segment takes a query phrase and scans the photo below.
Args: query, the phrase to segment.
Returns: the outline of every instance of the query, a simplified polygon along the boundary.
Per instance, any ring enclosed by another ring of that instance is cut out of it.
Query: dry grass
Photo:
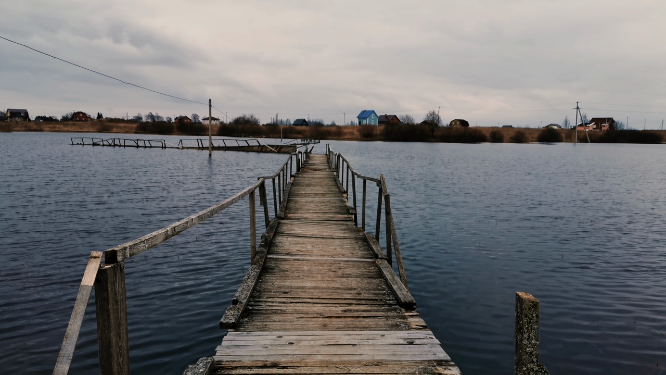
[[[439,128],[433,137],[429,129],[423,128],[418,125],[406,125],[389,127],[381,126],[335,126],[313,127],[276,126],[246,125],[212,125],[212,131],[218,136],[269,138],[306,139],[364,141],[441,142],[512,142],[520,138],[524,142],[538,142],[538,137],[542,129],[524,128],[475,127],[463,129]],[[124,121],[120,122],[102,120],[89,122],[0,122],[0,132],[79,132],[129,134],[158,134],[145,126],[141,126],[137,123]],[[652,135],[636,131],[637,135],[625,133],[611,137],[600,132],[589,132],[592,142],[652,143],[666,138],[666,131],[651,131]],[[557,130],[562,136],[564,142],[573,142],[575,138],[575,130]],[[160,128],[161,134],[186,135],[195,135],[176,129],[171,134]],[[578,131],[578,142],[587,142],[584,132]],[[204,132],[191,132],[200,135],[207,135],[207,125]],[[516,137],[519,132],[525,135]]]

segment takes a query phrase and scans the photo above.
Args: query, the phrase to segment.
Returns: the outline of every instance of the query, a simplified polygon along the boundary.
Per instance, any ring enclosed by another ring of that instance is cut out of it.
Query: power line
[[[128,82],[122,80],[100,72],[82,66],[60,58],[41,51],[24,44],[11,40],[0,35],[0,38],[44,55],[58,60],[74,66],[88,71],[116,81],[148,91],[162,95],[180,100],[198,104],[207,105],[207,103],[200,102],[187,99],[168,94],[154,90],[138,85]]]

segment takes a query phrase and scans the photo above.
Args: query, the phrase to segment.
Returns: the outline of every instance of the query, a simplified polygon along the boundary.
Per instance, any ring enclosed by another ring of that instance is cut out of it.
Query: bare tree
[[[201,121],[199,115],[195,113],[193,113],[191,117],[192,122],[195,123],[200,123]]]
[[[569,120],[567,115],[566,117],[565,115],[565,119],[563,121],[562,126],[564,129],[568,129],[570,126],[571,125]]]
[[[131,119],[134,121],[139,122],[143,122],[143,117],[140,113],[136,113],[138,114],[136,115]]]
[[[401,115],[400,119],[403,124],[410,125],[414,125],[415,123],[415,121],[413,117],[408,114],[406,114],[402,116]]]
[[[581,121],[583,125],[586,125],[588,122],[588,118],[586,113],[581,113]]]
[[[436,111],[432,110],[427,113],[424,118],[424,122],[426,122],[430,128],[431,132],[431,135],[434,136],[436,129],[442,125],[442,121],[440,116]]]

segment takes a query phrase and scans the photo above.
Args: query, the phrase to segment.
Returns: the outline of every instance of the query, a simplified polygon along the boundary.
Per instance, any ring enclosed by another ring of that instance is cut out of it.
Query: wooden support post
[[[210,98],[209,101],[209,118],[208,116],[209,122],[209,159],[212,155],[212,108],[212,103]]]
[[[99,351],[100,374],[107,375],[129,374],[129,355],[126,294],[124,262],[101,266],[95,282],[95,294]]]
[[[260,205],[264,206],[263,207],[264,215],[265,219],[265,223],[266,229],[268,226],[270,221],[268,209],[267,204],[267,195],[266,191],[265,180],[264,180],[259,187],[260,201]]]
[[[253,262],[256,254],[256,221],[255,198],[255,192],[254,190],[249,193],[250,220],[250,229],[251,251],[251,262]]]
[[[391,213],[390,199],[390,195],[388,194],[384,196],[385,204],[385,220],[386,242],[386,250],[388,264],[392,266],[392,229],[390,225]]]
[[[81,326],[85,312],[101,261],[102,256],[102,252],[94,251],[91,254],[82,279],[73,310],[63,341],[53,373],[53,375],[67,375],[70,367]]]
[[[365,232],[365,228],[366,208],[366,180],[364,177],[363,182],[363,188],[362,207],[362,228]]]
[[[547,370],[539,361],[539,301],[528,293],[520,292],[516,292],[515,317],[515,354],[514,371],[515,375],[539,375],[548,374]]]
[[[275,178],[272,178],[272,190],[273,194],[274,210],[274,214],[276,218],[278,213],[277,208],[278,206],[277,201],[276,186],[275,182]]]
[[[352,185],[353,197],[354,217],[354,223],[358,228],[357,209],[357,201],[355,183],[356,178],[352,172]]]
[[[346,185],[345,189],[347,193],[348,196],[349,194],[349,178],[350,172],[349,168],[349,164],[347,161],[346,166],[347,164],[346,173]],[[349,196],[347,197],[348,201],[349,201]]]
[[[292,174],[293,176],[293,161],[291,156],[290,155],[289,164],[289,179],[290,181]]]
[[[380,233],[381,216],[382,208],[382,198],[383,192],[380,184],[379,186],[378,197],[377,211],[376,228],[375,240],[379,241]]]
[[[281,170],[278,174],[277,179],[278,177],[278,205],[280,205],[282,201],[282,189],[281,176],[282,172]],[[276,214],[277,216],[277,213]]]

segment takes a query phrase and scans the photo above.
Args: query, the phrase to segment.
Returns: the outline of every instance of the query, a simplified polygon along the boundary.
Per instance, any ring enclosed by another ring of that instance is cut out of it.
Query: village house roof
[[[212,121],[219,121],[219,118],[213,117],[211,117]],[[206,117],[201,120],[203,121],[208,121],[209,119],[210,118]]]
[[[458,126],[465,127],[469,127],[469,122],[463,119],[453,119],[449,124],[450,127],[454,127]]]
[[[356,117],[359,119],[363,119],[368,118],[373,114],[375,114],[376,117],[376,112],[373,110],[362,110],[358,116]]]
[[[395,115],[390,115],[384,114],[386,115],[380,115],[378,119],[378,122],[381,123],[385,123],[394,122],[398,123],[400,122],[399,118]]]
[[[309,124],[307,120],[303,119],[297,119],[291,124],[294,126],[309,126]]]
[[[7,109],[7,115],[11,117],[12,116],[28,116],[28,110],[26,109]]]
[[[614,119],[611,117],[612,118],[605,117],[607,118],[594,118],[590,119],[589,123],[600,124],[610,124],[614,123]]]

